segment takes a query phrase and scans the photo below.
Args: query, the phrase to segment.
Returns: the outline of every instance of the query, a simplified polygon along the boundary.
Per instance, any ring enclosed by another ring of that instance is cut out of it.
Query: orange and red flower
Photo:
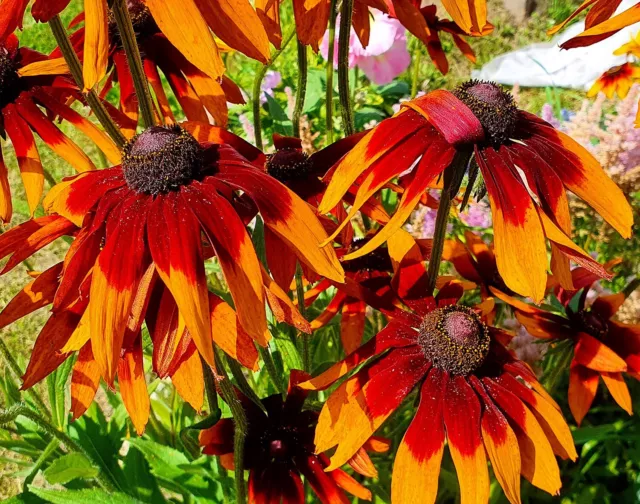
[[[571,296],[562,292],[560,297],[565,309],[564,315],[549,312],[527,304],[495,291],[495,295],[515,307],[515,315],[531,335],[541,339],[567,341],[573,345],[573,357],[570,368],[568,399],[571,411],[579,426],[591,407],[598,389],[599,377],[602,379],[616,403],[628,413],[632,415],[632,401],[624,378],[625,374],[636,379],[640,379],[640,325],[628,325],[615,320],[616,313],[625,301],[625,293],[599,296],[588,308],[586,304],[587,294],[593,282],[597,279],[581,268],[572,271],[576,286],[583,289],[575,308],[570,307]]]
[[[7,38],[13,34],[17,28],[22,29],[22,25],[25,12],[30,0],[3,0],[0,4],[0,43],[4,42]],[[48,22],[51,18],[64,10],[71,0],[35,0],[30,11],[34,19],[39,22]]]
[[[184,113],[188,121],[209,122],[208,112],[219,126],[226,126],[228,117],[227,103],[244,103],[244,99],[237,85],[227,77],[212,78],[192,64],[176,48],[159,29],[147,6],[140,0],[129,0],[128,7],[142,58],[145,73],[157,100],[158,108],[155,113],[166,123],[176,123],[175,119],[161,81],[160,71],[164,75]],[[114,83],[119,83],[120,109],[128,121],[120,126],[128,137],[134,136],[138,120],[138,102],[132,77],[115,20],[109,15],[108,32],[108,58],[105,70],[107,77],[105,84],[100,94],[104,97]],[[83,48],[86,44],[87,28],[83,25],[71,35],[71,42],[82,59],[85,54]],[[83,19],[84,14],[80,14],[70,25],[75,26]],[[62,56],[58,48],[51,56]],[[88,87],[93,87],[94,83],[89,82]]]
[[[544,295],[547,281],[546,239],[551,240],[553,273],[568,287],[570,282],[569,259],[600,273],[605,277],[611,276],[570,240],[571,224],[566,188],[587,202],[624,237],[630,237],[633,218],[632,211],[623,194],[589,152],[569,137],[539,118],[516,108],[510,95],[493,83],[470,81],[451,92],[440,90],[403,104],[402,110],[395,116],[380,123],[363,138],[336,167],[319,209],[321,213],[328,212],[338,204],[342,195],[356,182],[359,187],[348,217],[353,217],[365,201],[396,177],[412,168],[411,178],[395,213],[387,225],[363,247],[343,259],[348,260],[364,255],[381,244],[400,228],[424,194],[427,187],[443,173],[457,176],[475,160],[484,179],[492,210],[495,234],[494,247],[498,270],[509,289],[540,301]],[[339,232],[349,219],[345,219],[334,235]]]
[[[118,374],[124,401],[139,430],[143,429],[149,412],[136,406],[143,391],[148,405],[142,365],[140,326],[146,317],[154,343],[154,364],[159,376],[174,375],[185,362],[202,378],[198,352],[209,365],[213,365],[213,342],[248,367],[255,368],[257,356],[251,340],[265,346],[270,338],[265,315],[265,296],[278,317],[307,332],[308,327],[287,296],[263,270],[242,220],[233,206],[238,190],[252,198],[268,228],[293,250],[299,260],[323,276],[341,283],[345,277],[333,249],[319,249],[318,244],[327,235],[310,207],[280,183],[263,173],[228,145],[202,144],[179,126],[149,128],[126,144],[122,165],[109,169],[87,172],[56,185],[47,196],[44,207],[54,215],[31,220],[0,236],[0,257],[10,256],[3,273],[10,269],[63,234],[76,236],[63,262],[51,268],[27,286],[1,314],[2,327],[49,303],[53,303],[52,314],[36,341],[23,386],[28,388],[51,372],[74,351],[81,350],[77,366],[91,367],[91,398],[101,375],[109,385]],[[203,259],[216,254],[233,299],[239,322],[227,304],[208,292]],[[83,412],[89,403],[83,400],[74,413]],[[33,297],[34,288],[43,292]]]
[[[561,44],[560,48],[567,49],[592,45],[613,35],[624,28],[640,21],[640,3],[639,3],[620,13],[614,16],[615,12],[620,4],[622,0],[584,0],[582,4],[563,22],[548,31],[548,35],[553,35],[565,27],[581,13],[591,7],[586,17],[585,24],[585,31],[570,39]]]
[[[287,397],[284,402],[280,393],[262,400],[263,410],[239,392],[237,393],[248,419],[248,430],[244,447],[244,468],[249,471],[248,500],[250,504],[271,503],[304,504],[305,498],[301,476],[305,477],[321,504],[350,503],[345,491],[361,499],[371,500],[371,492],[342,469],[336,468],[330,471],[325,471],[329,463],[325,455],[314,453],[313,437],[318,418],[318,412],[303,409],[303,404],[308,393],[296,387],[297,383],[310,377],[301,371],[292,370]],[[201,432],[199,438],[204,454],[219,456],[223,467],[234,471],[233,459],[234,443],[234,420],[229,418],[220,420],[216,425]],[[375,477],[377,472],[364,447],[350,463],[353,469],[365,476]],[[367,447],[379,452],[388,450],[389,444],[384,440],[373,438],[367,443]]]
[[[629,63],[625,63],[611,68],[599,77],[587,93],[588,98],[595,96],[600,92],[604,93],[608,99],[612,99],[615,93],[621,99],[626,97],[634,82],[640,79],[640,67]]]
[[[345,359],[318,376],[300,385],[304,390],[318,390],[326,388],[358,366],[364,364],[329,396],[320,414],[315,439],[317,453],[336,447],[327,470],[338,468],[348,460],[401,404],[414,389],[420,387],[420,404],[396,454],[392,483],[392,500],[395,504],[432,503],[436,501],[439,471],[446,439],[458,474],[462,504],[485,503],[489,500],[488,456],[496,476],[511,503],[520,503],[520,474],[534,485],[552,494],[557,494],[561,486],[560,473],[554,454],[566,459],[577,457],[570,431],[557,405],[544,390],[529,367],[512,356],[501,343],[505,334],[486,325],[477,311],[456,304],[462,293],[462,286],[450,284],[442,288],[436,297],[413,301],[414,312],[398,313],[381,332]]]
[[[69,71],[62,59],[49,59],[44,55],[28,48],[20,48],[17,37],[12,33],[4,42],[0,42],[0,136],[10,138],[17,157],[30,211],[32,216],[41,199],[44,183],[44,175],[33,132],[37,134],[53,151],[68,162],[79,172],[96,169],[89,157],[56,126],[53,119],[57,116],[66,120],[100,147],[111,162],[119,163],[120,153],[108,136],[88,120],[65,104],[65,97],[76,88],[65,75]],[[0,220],[4,223],[10,221],[12,213],[11,189],[9,183],[7,169],[0,150]]]

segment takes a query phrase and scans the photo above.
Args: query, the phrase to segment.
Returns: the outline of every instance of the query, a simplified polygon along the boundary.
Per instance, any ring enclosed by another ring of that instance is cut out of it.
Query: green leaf
[[[55,504],[85,504],[89,503],[112,504],[143,504],[143,502],[120,492],[111,493],[97,489],[75,490],[47,490],[39,488],[30,485],[29,489],[32,493],[48,502]]]
[[[47,381],[49,397],[54,425],[60,428],[64,427],[67,423],[68,413],[65,402],[67,386],[66,386],[68,379],[74,364],[74,358],[69,358],[47,377]]]
[[[307,77],[307,86],[305,98],[305,104],[303,108],[303,113],[308,114],[314,112],[321,107],[324,102],[326,94],[326,72],[321,69],[309,69]]]
[[[53,461],[44,472],[44,476],[50,484],[65,484],[74,479],[79,478],[94,478],[99,472],[83,454],[79,453],[70,453]]]
[[[164,503],[166,500],[160,490],[157,479],[151,473],[149,466],[142,453],[138,450],[130,449],[124,459],[124,474],[134,495],[138,498],[146,502],[159,503]]]
[[[276,100],[268,94],[265,93],[270,117],[274,123],[274,131],[282,135],[291,136],[293,127],[291,122],[287,115]]]
[[[386,100],[392,101],[395,103],[410,93],[410,88],[408,83],[404,81],[395,81],[390,83],[383,86],[377,88],[377,90],[372,90],[382,97]]]
[[[382,110],[373,107],[369,107],[365,106],[355,111],[354,119],[356,128],[358,130],[364,129],[365,125],[373,121],[379,122],[386,118],[387,114]]]

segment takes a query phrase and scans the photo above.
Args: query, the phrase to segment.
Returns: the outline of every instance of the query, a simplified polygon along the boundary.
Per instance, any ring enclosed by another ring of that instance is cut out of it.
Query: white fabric
[[[588,47],[563,50],[558,45],[583,31],[585,22],[581,21],[570,26],[549,42],[533,44],[524,48],[498,56],[480,69],[472,72],[472,76],[477,79],[494,81],[507,85],[518,84],[525,87],[555,87],[581,89],[589,89],[595,80],[607,70],[626,61],[626,56],[614,56],[613,52],[628,41],[639,29],[639,25],[633,25],[598,43]],[[623,0],[617,12],[621,12],[636,4],[638,0]]]

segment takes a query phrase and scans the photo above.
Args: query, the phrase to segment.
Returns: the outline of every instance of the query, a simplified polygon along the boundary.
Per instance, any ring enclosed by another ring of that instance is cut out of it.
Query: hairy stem
[[[328,61],[326,69],[326,105],[326,122],[327,144],[333,143],[333,88],[334,66],[335,37],[336,19],[337,19],[336,0],[331,0],[329,24],[328,55]]]
[[[267,371],[275,388],[279,393],[283,393],[284,389],[280,376],[276,368],[275,363],[272,356],[269,348],[265,347],[259,346],[259,351],[261,356],[263,360]]]
[[[300,138],[300,119],[303,109],[306,95],[308,66],[307,64],[308,54],[307,46],[303,45],[300,41],[297,42],[298,62],[298,78],[296,100],[292,116],[293,134],[296,138]]]
[[[262,409],[264,408],[260,399],[251,387],[248,382],[239,363],[234,359],[226,355],[226,360],[232,375],[233,376],[240,391],[249,399]]]
[[[48,23],[52,32],[69,68],[71,74],[76,84],[80,90],[84,90],[84,83],[82,71],[82,66],[78,57],[72,46],[67,33],[58,15],[56,15]],[[106,132],[118,147],[123,147],[126,142],[126,138],[108,113],[101,100],[93,89],[83,94],[87,103]]]
[[[415,39],[414,43],[413,58],[412,56],[413,62],[412,76],[411,95],[412,99],[416,97],[418,90],[419,74],[420,70],[421,58],[421,52],[420,41],[417,39]]]
[[[5,410],[0,410],[0,425],[14,421],[19,416],[24,416],[33,422],[44,432],[61,443],[70,451],[82,454],[98,468],[102,469],[102,465],[86,450],[72,439],[64,432],[57,429],[47,421],[23,403],[18,403]],[[96,476],[96,480],[104,490],[115,493],[118,489],[115,483],[108,474],[101,470]]]
[[[295,277],[296,291],[296,296],[298,303],[298,309],[301,315],[306,319],[306,308],[304,299],[303,274],[300,263],[298,263],[296,269]],[[311,362],[310,335],[301,332],[300,336],[302,343],[302,355],[304,371],[310,372]]]
[[[349,43],[354,0],[343,0],[342,5],[339,30],[338,55],[338,83],[340,104],[344,130],[346,136],[353,134],[355,130],[352,106],[349,85],[349,64],[348,60],[349,52]]]
[[[262,149],[262,141],[260,117],[260,110],[261,106],[260,102],[261,88],[261,84],[267,71],[282,53],[292,39],[296,32],[294,27],[285,38],[280,49],[275,52],[268,63],[262,66],[257,73],[254,80],[252,104],[255,141],[256,145],[259,149]]]
[[[229,407],[232,413],[235,428],[234,435],[234,470],[236,493],[236,504],[246,504],[246,489],[244,477],[244,448],[247,431],[247,422],[246,415],[242,406],[236,395],[232,384],[227,375],[217,348],[215,350],[215,360],[218,384],[222,396]]]
[[[148,128],[155,125],[155,117],[152,99],[147,78],[144,69],[135,33],[127,5],[126,0],[114,0],[112,9],[118,28],[123,47],[128,61],[138,101],[144,127]]]

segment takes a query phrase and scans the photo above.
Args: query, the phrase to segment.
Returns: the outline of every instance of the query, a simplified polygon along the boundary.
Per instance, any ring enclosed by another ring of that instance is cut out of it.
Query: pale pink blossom
[[[404,27],[396,20],[377,10],[373,10],[371,32],[368,46],[364,49],[352,27],[351,30],[349,44],[349,69],[358,66],[373,83],[380,85],[389,83],[408,68],[411,59],[407,47],[407,41]],[[328,49],[329,35],[327,30],[320,46],[320,52],[324,58],[328,60]],[[338,62],[338,46],[339,30],[337,26],[336,30],[333,60],[336,67]],[[339,26],[339,18],[336,24]]]

